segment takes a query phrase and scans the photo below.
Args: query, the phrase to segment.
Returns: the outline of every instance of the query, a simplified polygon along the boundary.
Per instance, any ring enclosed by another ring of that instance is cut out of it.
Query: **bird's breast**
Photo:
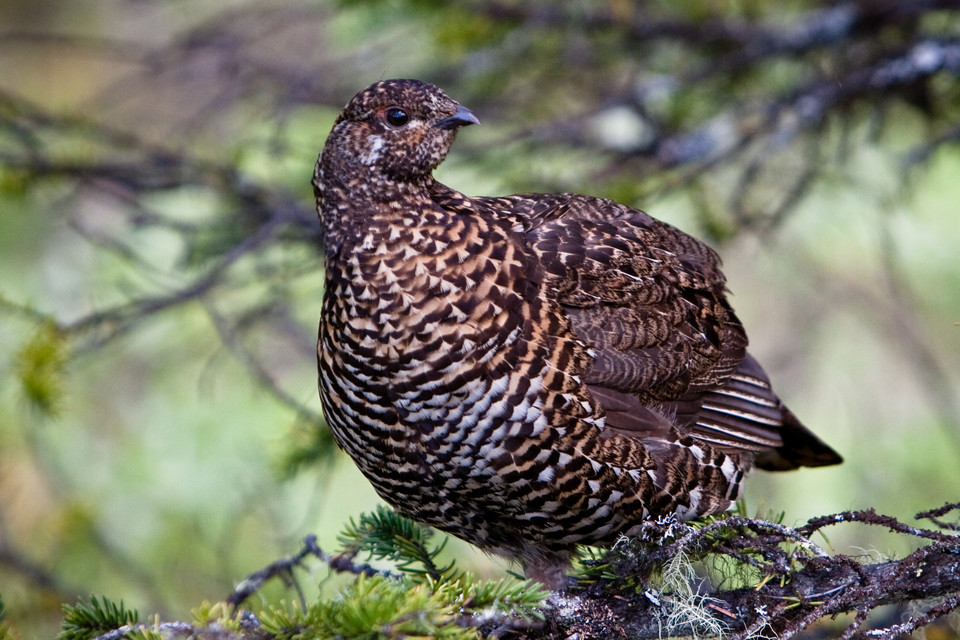
[[[524,397],[530,394],[530,384],[513,381],[517,367],[531,358],[524,328],[526,301],[521,286],[522,265],[505,239],[479,238],[479,231],[467,223],[440,238],[423,229],[390,229],[361,237],[354,250],[329,263],[319,348],[322,397],[333,430],[352,430],[408,442],[412,439],[430,455],[451,456],[510,421],[538,421],[540,409]]]
[[[421,367],[440,351],[446,357],[482,357],[483,352],[494,347],[491,338],[506,339],[516,327],[524,300],[517,281],[522,277],[522,266],[507,238],[493,234],[476,221],[455,220],[430,226],[395,225],[372,229],[358,240],[352,251],[328,267],[327,290],[328,304],[325,311],[341,336],[373,363],[398,374]]]

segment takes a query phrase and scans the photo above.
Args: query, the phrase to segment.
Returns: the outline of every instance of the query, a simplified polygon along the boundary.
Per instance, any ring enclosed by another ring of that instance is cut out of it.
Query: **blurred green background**
[[[378,498],[344,455],[334,451],[319,415],[313,343],[322,292],[322,273],[310,180],[316,156],[341,105],[366,84],[389,76],[433,80],[479,115],[484,126],[465,129],[437,178],[470,195],[565,189],[618,198],[711,242],[723,255],[736,309],[748,330],[754,350],[792,410],[847,458],[841,467],[753,477],[746,492],[749,511],[783,511],[788,525],[827,513],[870,507],[901,518],[960,498],[960,185],[958,64],[942,53],[960,34],[960,13],[948,5],[916,8],[908,19],[869,3],[763,2],[434,2],[429,0],[228,2],[51,0],[0,5],[0,590],[9,621],[25,638],[50,637],[58,627],[61,604],[94,592],[163,618],[185,618],[201,600],[222,600],[243,576],[297,549],[310,531],[330,550],[346,519],[375,507]],[[834,548],[849,553],[902,555],[905,543],[870,528],[831,530]],[[506,565],[454,541],[446,554],[484,575],[500,575]],[[264,598],[291,597],[273,586]]]

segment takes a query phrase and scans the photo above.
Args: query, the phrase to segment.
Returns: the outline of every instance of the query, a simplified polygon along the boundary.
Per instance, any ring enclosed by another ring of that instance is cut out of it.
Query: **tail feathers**
[[[768,377],[753,357],[747,354],[735,371],[719,387],[693,393],[674,401],[651,406],[644,403],[638,395],[597,385],[588,385],[593,397],[604,408],[607,432],[644,440],[649,448],[675,430],[727,453],[752,455],[758,468],[772,471],[789,470],[804,466],[812,467],[839,464],[843,460],[837,453],[803,425],[772,390]]]
[[[747,354],[743,361],[722,387],[705,392],[700,397],[694,423],[690,428],[691,435],[721,448],[756,452],[755,464],[758,468],[774,471],[795,469],[801,466],[823,466],[841,463],[843,459],[831,448],[802,424],[773,391],[766,373],[753,357]]]

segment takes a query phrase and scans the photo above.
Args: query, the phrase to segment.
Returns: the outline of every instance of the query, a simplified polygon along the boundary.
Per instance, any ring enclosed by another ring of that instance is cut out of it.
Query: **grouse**
[[[800,423],[775,394],[763,369],[748,352],[746,332],[725,297],[725,281],[717,254],[705,244],[643,212],[606,199],[563,193],[471,198],[435,181],[431,173],[447,155],[459,128],[480,120],[434,85],[416,80],[388,80],[375,83],[352,98],[338,117],[317,162],[313,182],[323,234],[325,282],[318,346],[319,388],[324,413],[336,439],[381,496],[401,514],[460,537],[486,551],[520,561],[528,577],[560,590],[576,545],[606,545],[639,530],[645,520],[670,515],[684,520],[725,511],[739,495],[749,469],[783,470],[840,463],[842,458]]]

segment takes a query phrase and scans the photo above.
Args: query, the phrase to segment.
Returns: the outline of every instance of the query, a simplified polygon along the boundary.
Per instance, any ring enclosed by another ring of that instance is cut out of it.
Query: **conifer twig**
[[[292,586],[298,587],[293,577],[293,569],[302,566],[303,560],[310,556],[315,557],[335,571],[370,576],[376,575],[385,576],[393,576],[390,572],[377,569],[367,564],[353,562],[353,556],[348,554],[331,554],[325,551],[319,546],[315,535],[311,534],[304,538],[303,547],[297,554],[280,559],[249,575],[241,581],[226,601],[235,610],[248,598],[255,593],[269,580],[279,577]]]

